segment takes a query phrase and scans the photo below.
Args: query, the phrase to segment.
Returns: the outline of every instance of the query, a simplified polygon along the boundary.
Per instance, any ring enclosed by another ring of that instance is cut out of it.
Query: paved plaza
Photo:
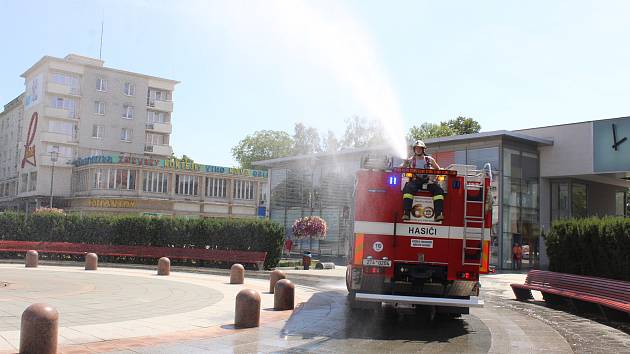
[[[273,295],[268,293],[268,273],[248,271],[245,285],[229,285],[226,272],[214,270],[209,273],[172,272],[168,277],[156,276],[154,270],[100,267],[98,271],[86,271],[79,267],[42,265],[38,268],[25,268],[20,264],[0,264],[0,279],[8,285],[0,289],[0,353],[15,353],[19,344],[20,316],[26,307],[35,302],[45,302],[57,308],[60,314],[60,353],[249,353],[264,352],[323,353],[356,352],[377,353],[435,352],[454,353],[519,353],[630,352],[630,336],[611,327],[542,306],[538,303],[528,304],[515,302],[508,283],[523,281],[524,274],[489,275],[482,279],[483,296],[486,301],[485,308],[476,308],[460,319],[439,319],[433,323],[427,323],[414,314],[383,311],[371,316],[348,311],[342,267],[328,271],[287,271],[287,276],[296,282],[296,309],[292,311],[273,311]],[[249,329],[234,329],[234,297],[243,288],[255,289],[262,295],[261,327]]]

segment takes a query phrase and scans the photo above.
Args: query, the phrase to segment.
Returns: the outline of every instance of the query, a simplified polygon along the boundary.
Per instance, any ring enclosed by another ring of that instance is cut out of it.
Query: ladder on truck
[[[475,165],[452,165],[447,168],[452,169],[456,169],[459,175],[463,175],[464,203],[462,246],[462,265],[467,265],[482,266],[483,254],[482,250],[485,239],[486,195],[485,186],[486,166],[488,166],[490,177],[491,175],[490,165],[487,163],[481,171]],[[480,200],[470,200],[468,192],[472,190],[478,190],[481,196]],[[472,205],[480,205],[480,213],[471,213]],[[469,241],[478,241],[471,245]],[[475,256],[467,256],[470,252]]]

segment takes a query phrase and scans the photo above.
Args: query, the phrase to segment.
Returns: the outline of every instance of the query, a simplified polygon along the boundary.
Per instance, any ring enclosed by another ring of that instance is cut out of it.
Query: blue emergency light
[[[389,176],[389,180],[388,181],[390,186],[398,185],[397,184],[397,180],[398,180],[397,176]]]

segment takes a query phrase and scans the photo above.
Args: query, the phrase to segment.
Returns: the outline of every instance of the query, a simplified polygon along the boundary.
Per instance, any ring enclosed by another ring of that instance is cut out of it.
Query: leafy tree
[[[412,126],[409,131],[408,136],[408,141],[423,140],[430,138],[444,137],[448,136],[455,135],[454,131],[448,126],[443,124],[423,123],[420,127],[416,126]]]
[[[247,136],[232,148],[232,156],[238,161],[242,168],[251,168],[254,161],[258,161],[289,156],[291,153],[294,145],[293,140],[289,134],[283,131],[261,130]]]
[[[346,129],[341,143],[343,148],[360,148],[382,144],[384,141],[382,125],[375,121],[368,121],[355,115],[353,118],[346,120]]]
[[[473,119],[460,116],[456,118],[439,124],[429,123],[423,123],[420,127],[416,126],[411,127],[407,136],[410,141],[417,140],[422,140],[430,138],[434,138],[458,135],[477,133],[482,129],[479,123]]]
[[[311,127],[307,127],[302,123],[296,123],[294,127],[293,144],[292,155],[303,155],[310,154],[322,151],[320,144],[320,139],[319,134],[316,128]]]
[[[456,118],[450,120],[446,122],[441,122],[441,125],[445,125],[452,129],[455,135],[461,135],[468,134],[479,133],[481,129],[481,125],[476,121],[472,118],[463,117],[459,116]]]
[[[323,151],[328,152],[335,152],[339,150],[340,144],[333,131],[328,130],[327,137],[323,140],[322,145]]]

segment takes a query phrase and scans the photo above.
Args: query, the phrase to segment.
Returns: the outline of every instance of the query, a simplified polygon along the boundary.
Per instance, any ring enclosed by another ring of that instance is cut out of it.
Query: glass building
[[[609,151],[614,144],[608,134],[612,123],[619,130],[630,136],[630,117],[610,120],[595,121],[514,131],[498,131],[425,140],[428,154],[432,155],[443,168],[453,164],[473,165],[480,169],[488,162],[492,170],[493,225],[491,230],[492,244],[491,264],[501,269],[511,269],[515,266],[512,249],[516,242],[522,245],[522,268],[544,268],[548,265],[544,244],[544,235],[554,220],[563,218],[611,215],[628,215],[628,189],[630,185],[630,143],[617,145],[617,150]],[[261,161],[256,166],[269,168],[270,204],[269,216],[287,227],[287,239],[292,239],[291,228],[293,221],[302,216],[318,215],[324,218],[329,226],[328,237],[323,241],[293,240],[293,251],[311,250],[318,254],[344,258],[347,253],[349,238],[353,231],[353,203],[354,175],[366,157],[394,155],[392,151],[384,147],[347,150],[334,154],[325,153]]]

